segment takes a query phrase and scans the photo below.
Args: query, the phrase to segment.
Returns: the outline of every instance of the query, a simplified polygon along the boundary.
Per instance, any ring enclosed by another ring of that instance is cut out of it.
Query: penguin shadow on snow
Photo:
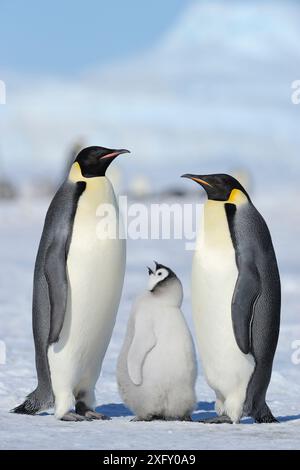
[[[196,422],[199,421],[205,420],[217,417],[217,413],[215,411],[215,402],[198,402],[197,407],[192,416],[192,420]],[[241,424],[253,424],[254,422],[255,421],[251,418],[245,418],[241,420]]]
[[[96,408],[96,412],[103,414],[111,418],[126,417],[132,417],[134,416],[132,412],[122,403],[113,403],[109,404],[106,404],[99,406]]]
[[[197,403],[197,407],[193,414],[192,415],[192,420],[195,421],[204,420],[216,417],[217,415],[214,410],[215,408],[215,402],[203,402],[201,401]]]
[[[122,403],[111,403],[109,404],[105,404],[96,407],[95,411],[99,413],[103,414],[111,418],[128,417],[134,417],[134,414]],[[192,416],[193,421],[203,420],[217,416],[214,411],[215,403],[213,402],[198,402],[197,407]],[[38,414],[41,416],[48,416],[53,415],[53,413],[43,412]]]
[[[96,407],[95,411],[109,417],[109,418],[130,417],[134,417],[134,414],[122,403],[112,403],[108,404],[104,404]],[[40,415],[38,416],[53,416],[54,414],[50,412],[43,412],[38,414]]]
[[[110,404],[105,404],[97,407],[96,411],[112,418],[125,417],[134,417],[134,414],[122,403],[112,403]],[[215,406],[215,402],[198,402],[197,407],[192,416],[192,420],[195,422],[201,420],[203,420],[217,416],[214,410]],[[248,422],[252,422],[251,418]]]
[[[296,415],[284,416],[281,416],[277,417],[277,418],[279,422],[280,423],[284,423],[286,422],[300,420],[300,414]]]
[[[96,407],[95,411],[99,413],[103,414],[111,418],[130,417],[134,417],[134,414],[122,403],[111,403],[109,404],[105,404]],[[192,415],[192,419],[194,422],[211,418],[218,416],[217,415],[214,410],[215,406],[215,402],[198,402],[197,407]],[[53,413],[49,412],[43,412],[38,414],[40,416],[53,416]],[[243,420],[243,423],[248,422],[250,423],[254,421],[250,419],[248,420]],[[279,419],[283,421],[288,419],[288,417]]]
[[[96,412],[101,413],[111,418],[130,417],[134,417],[134,414],[122,403],[112,403],[106,404],[96,407]],[[215,406],[215,402],[201,402],[201,401],[197,403],[197,407],[192,415],[192,419],[195,423],[200,420],[204,420],[216,417],[217,415],[214,410]],[[284,423],[292,421],[300,420],[300,414],[296,415],[284,416],[277,416],[279,423]],[[241,424],[254,424],[254,420],[251,418],[244,418],[241,420]],[[54,413],[43,412],[38,415],[41,416],[50,416]]]
[[[205,420],[212,418],[217,417],[215,410],[214,412],[215,406],[215,402],[198,402],[197,407],[192,416],[193,421]],[[284,423],[286,422],[300,420],[300,414],[296,415],[284,416],[277,416],[278,423]],[[255,424],[253,418],[243,418],[240,424]]]
[[[105,404],[98,407],[96,409],[97,412],[102,413],[111,418],[126,417],[134,417],[134,414],[122,403],[116,404],[118,403],[112,403],[110,404]],[[218,415],[214,412],[215,402],[198,402],[197,407],[195,411],[192,415],[192,420],[196,421],[209,418],[211,418]]]

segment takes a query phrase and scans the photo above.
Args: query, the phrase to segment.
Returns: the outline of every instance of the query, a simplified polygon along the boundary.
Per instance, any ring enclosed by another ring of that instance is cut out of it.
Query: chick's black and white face
[[[171,278],[172,277],[174,277],[174,273],[173,276],[172,276],[170,271],[168,268],[164,267],[158,267],[162,265],[156,265],[158,266],[155,271],[152,271],[149,267],[149,278],[148,287],[149,291],[153,292],[158,285],[163,285],[166,280]]]
[[[176,274],[169,268],[168,267],[161,264],[155,262],[155,269],[148,268],[149,274],[148,289],[151,293],[152,292],[156,291],[160,286],[160,288],[167,287],[170,285],[170,281],[174,281],[178,280]]]
[[[182,302],[183,296],[183,292],[182,285],[180,281],[174,272],[169,268],[161,264],[155,263],[155,269],[148,268],[149,273],[148,290],[158,299],[165,304],[171,306],[180,307]]]

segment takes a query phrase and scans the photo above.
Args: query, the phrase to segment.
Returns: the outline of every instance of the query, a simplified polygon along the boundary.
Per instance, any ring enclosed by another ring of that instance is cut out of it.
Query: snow
[[[0,366],[0,448],[7,449],[213,449],[300,449],[300,383],[299,378],[300,366],[292,363],[292,343],[300,338],[300,326],[299,317],[300,253],[298,247],[300,232],[299,220],[300,208],[293,202],[299,200],[299,191],[270,193],[267,188],[263,195],[255,195],[254,201],[265,216],[272,232],[280,266],[283,289],[282,328],[268,398],[269,405],[281,423],[276,425],[256,425],[246,418],[240,425],[228,425],[212,426],[196,423],[161,422],[143,423],[130,423],[132,416],[120,401],[115,378],[116,362],[125,332],[126,323],[132,302],[138,293],[145,288],[147,280],[147,267],[154,259],[171,266],[182,280],[185,292],[184,311],[192,329],[190,298],[190,276],[192,252],[185,251],[183,241],[177,240],[128,241],[128,261],[124,290],[114,334],[105,359],[100,380],[97,385],[97,396],[98,410],[107,414],[113,419],[108,422],[65,423],[56,421],[51,411],[35,417],[10,414],[9,410],[21,402],[27,393],[34,389],[36,381],[33,343],[31,329],[31,299],[33,264],[48,202],[30,199],[0,204],[0,257],[1,261],[0,288],[0,340],[5,342],[7,350],[7,364]],[[198,409],[193,416],[195,420],[213,415],[214,394],[206,384],[200,366],[197,384]]]
[[[136,175],[150,181],[151,190],[176,185],[180,174],[242,171],[250,174],[258,190],[255,201],[269,223],[278,255],[283,287],[282,327],[268,399],[272,411],[282,422],[278,425],[254,425],[247,419],[238,425],[209,426],[196,423],[130,423],[131,414],[121,403],[115,379],[115,367],[132,301],[145,286],[147,277],[146,267],[154,259],[172,267],[183,281],[185,293],[184,310],[192,330],[190,288],[191,252],[185,250],[183,240],[128,241],[128,263],[123,296],[116,325],[97,387],[97,408],[113,418],[110,422],[74,423],[57,422],[51,413],[33,417],[13,415],[7,412],[23,400],[36,384],[31,326],[31,300],[33,265],[48,202],[28,198],[0,204],[0,340],[6,343],[7,363],[0,366],[0,449],[19,449],[288,449],[300,449],[300,366],[292,362],[293,346],[300,337],[299,306],[300,266],[299,183],[300,107],[291,103],[291,83],[299,78],[300,38],[299,26],[300,4],[293,0],[280,1],[274,0],[205,0],[194,2],[153,48],[140,56],[88,72],[73,80],[50,77],[4,77],[7,85],[7,104],[0,107],[1,171],[12,176],[21,186],[37,176],[41,185],[49,178],[57,183],[70,145],[81,136],[89,144],[130,148],[132,156],[118,162],[124,177],[121,186],[128,187]],[[213,416],[213,393],[206,384],[200,366],[197,387],[199,403],[194,419]]]

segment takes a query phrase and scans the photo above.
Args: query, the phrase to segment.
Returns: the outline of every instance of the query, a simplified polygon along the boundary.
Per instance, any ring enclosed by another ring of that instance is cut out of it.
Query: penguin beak
[[[192,180],[198,183],[203,186],[207,186],[213,188],[213,186],[204,180],[195,175],[189,174],[185,174],[180,177],[185,178],[187,178]]]
[[[121,149],[117,150],[114,150],[110,153],[102,157],[102,159],[113,158],[114,158],[122,154],[128,153],[132,153],[129,150],[125,149]]]

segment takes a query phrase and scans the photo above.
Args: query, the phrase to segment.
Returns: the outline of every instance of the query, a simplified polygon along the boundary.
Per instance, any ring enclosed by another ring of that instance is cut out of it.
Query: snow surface
[[[117,389],[115,377],[116,360],[121,347],[131,303],[141,289],[145,288],[147,277],[146,267],[154,259],[171,266],[182,279],[185,291],[184,311],[191,326],[190,288],[191,252],[185,251],[183,241],[128,241],[128,264],[123,296],[113,337],[106,356],[97,389],[98,410],[107,414],[113,419],[108,422],[65,423],[56,421],[51,411],[35,417],[9,414],[9,410],[23,400],[26,394],[34,389],[36,382],[33,343],[31,329],[31,301],[33,265],[47,205],[47,201],[25,200],[14,203],[0,203],[0,258],[1,262],[0,287],[0,340],[5,341],[7,348],[7,364],[0,366],[0,448],[7,449],[256,449],[300,449],[300,366],[292,363],[292,342],[300,339],[300,324],[299,317],[300,297],[299,293],[300,277],[299,263],[300,259],[299,245],[300,229],[299,223],[300,209],[293,201],[299,201],[299,193],[271,194],[272,198],[256,197],[255,201],[269,223],[278,255],[283,284],[283,301],[281,334],[268,396],[268,402],[273,412],[281,420],[279,425],[255,425],[248,418],[238,425],[209,426],[197,423],[160,422],[144,423],[130,423],[132,415],[121,402]],[[200,366],[197,386],[198,408],[194,415],[194,419],[214,416],[214,394],[206,384]]]
[[[292,343],[300,338],[300,311],[299,192],[299,180],[300,108],[291,103],[291,82],[299,78],[300,5],[298,1],[254,0],[205,0],[194,2],[154,48],[137,57],[93,71],[71,81],[46,77],[7,79],[7,104],[0,107],[1,169],[22,184],[35,176],[57,180],[69,145],[82,135],[88,144],[127,147],[133,151],[132,159],[119,160],[127,184],[135,173],[147,174],[153,187],[166,187],[176,181],[181,173],[249,170],[257,188],[265,195],[256,199],[272,230],[283,282],[283,309],[281,333],[268,398],[272,411],[282,422],[278,425],[256,425],[245,419],[241,425],[210,426],[194,423],[130,423],[131,414],[121,403],[115,380],[115,367],[132,301],[146,284],[147,275],[145,267],[154,259],[172,267],[182,279],[185,291],[184,310],[191,326],[190,288],[191,252],[185,251],[183,241],[129,241],[127,274],[117,322],[97,388],[98,409],[113,417],[111,422],[58,423],[50,413],[35,417],[11,415],[8,410],[20,403],[36,384],[31,326],[31,299],[33,266],[47,203],[29,199],[0,205],[0,341],[6,341],[8,363],[0,366],[0,447],[7,449],[102,449],[300,449],[300,366],[292,363]],[[200,367],[197,388],[199,403],[194,419],[213,416],[213,393],[206,384]]]

